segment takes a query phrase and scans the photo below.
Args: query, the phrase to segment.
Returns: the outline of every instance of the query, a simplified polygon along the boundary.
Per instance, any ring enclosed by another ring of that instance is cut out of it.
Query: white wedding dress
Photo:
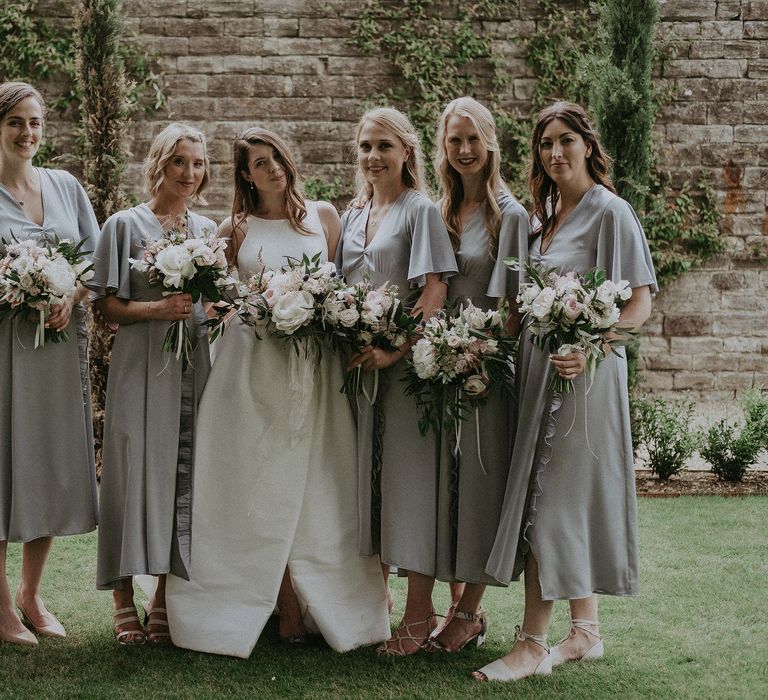
[[[385,640],[390,634],[385,590],[378,559],[358,556],[356,431],[347,398],[338,392],[343,382],[340,362],[329,350],[317,366],[295,352],[292,345],[266,335],[257,340],[253,329],[234,319],[224,334],[199,409],[196,437],[190,581],[169,575],[167,583],[167,611],[172,639],[178,647],[248,658],[274,608],[283,572],[288,564],[308,629],[319,631],[334,650],[343,651]],[[327,260],[327,246],[314,203],[308,202],[307,226],[316,234],[303,236],[287,222],[249,217],[247,234],[238,254],[238,266],[242,279],[253,273],[261,256],[267,268],[286,265],[286,258],[319,253]]]

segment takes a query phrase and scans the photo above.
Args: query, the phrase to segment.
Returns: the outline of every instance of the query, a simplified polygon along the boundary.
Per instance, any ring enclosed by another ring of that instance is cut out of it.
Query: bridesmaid
[[[450,301],[470,303],[484,310],[497,308],[500,299],[507,298],[514,306],[519,278],[502,261],[508,256],[526,259],[530,227],[527,212],[511,195],[500,175],[500,153],[493,117],[488,109],[471,97],[461,97],[449,103],[438,121],[435,165],[440,191],[439,205],[455,251],[459,272],[449,280],[448,297]],[[482,644],[487,630],[487,619],[479,604],[487,584],[500,585],[484,569],[498,526],[510,461],[510,398],[497,388],[479,410],[479,446],[474,424],[462,432],[460,453],[456,456],[454,434],[443,434],[440,462],[437,579],[467,584],[444,628],[431,641],[429,650],[458,651],[471,643]],[[510,315],[509,333],[517,334],[517,314]]]
[[[86,533],[96,528],[97,505],[88,370],[86,312],[82,303],[88,291],[80,287],[72,298],[52,307],[46,327],[69,331],[69,340],[34,349],[35,320],[19,318],[0,324],[0,382],[4,388],[0,400],[0,641],[37,647],[37,638],[25,628],[14,609],[18,607],[29,626],[41,636],[65,637],[65,629],[40,599],[40,583],[54,536]],[[38,90],[23,82],[7,82],[0,85],[0,234],[4,239],[53,241],[55,236],[85,241],[83,250],[92,251],[98,234],[98,225],[86,193],[74,177],[64,171],[33,167],[32,160],[41,145],[46,107]],[[21,584],[13,601],[6,577],[7,542],[23,542]]]
[[[521,342],[519,365],[519,413],[509,476],[499,530],[485,570],[503,585],[525,571],[525,616],[511,652],[474,673],[477,680],[518,680],[534,674],[547,674],[559,663],[602,657],[603,647],[598,625],[596,592],[624,596],[638,593],[636,504],[628,406],[626,356],[622,348],[609,352],[591,378],[585,378],[586,357],[580,352],[554,357],[533,345],[528,332]],[[621,314],[621,326],[638,329],[651,313],[651,294],[658,291],[649,249],[637,216],[629,204],[616,195],[608,174],[608,161],[582,107],[571,103],[559,102],[539,112],[533,133],[529,182],[534,201],[533,219],[540,225],[528,251],[534,265],[584,273],[597,266],[604,269],[610,281],[628,280],[634,293]],[[567,637],[550,650],[547,644],[553,601],[569,599],[572,626]],[[546,390],[553,371],[574,383],[573,392],[563,395]]]
[[[113,591],[115,636],[121,644],[159,643],[169,639],[165,602],[165,576],[169,571],[185,578],[189,565],[189,538],[192,478],[192,446],[195,411],[210,367],[204,308],[200,302],[193,304],[190,294],[162,295],[162,289],[148,283],[144,274],[131,269],[130,260],[142,258],[144,242],[160,239],[166,229],[185,224],[193,237],[216,231],[213,221],[187,210],[188,202],[206,204],[202,194],[210,179],[204,134],[184,124],[172,123],[155,138],[145,163],[145,187],[151,200],[115,214],[106,221],[95,255],[95,276],[89,285],[95,293],[95,306],[107,320],[120,324],[113,347],[107,387],[97,566],[97,588]],[[186,320],[194,343],[193,357],[186,368],[171,354],[162,351],[163,340],[171,321]],[[158,585],[151,604],[146,633],[142,629],[134,606],[132,576],[140,574],[158,575]]]
[[[376,650],[380,655],[403,656],[419,652],[437,625],[431,598],[436,570],[437,466],[437,446],[434,438],[420,436],[415,402],[404,394],[401,378],[406,368],[403,359],[409,347],[393,353],[369,346],[351,360],[349,369],[360,365],[365,372],[377,370],[382,374],[375,406],[362,409],[358,416],[358,446],[360,469],[361,554],[379,554],[382,561],[408,573],[408,595],[404,617],[393,636]],[[342,219],[342,234],[338,259],[349,284],[368,279],[374,286],[388,282],[398,285],[401,301],[418,291],[413,313],[422,312],[426,319],[442,307],[447,291],[446,280],[457,271],[449,237],[436,207],[425,194],[422,153],[416,132],[403,114],[393,108],[376,108],[364,114],[356,129],[359,192]]]

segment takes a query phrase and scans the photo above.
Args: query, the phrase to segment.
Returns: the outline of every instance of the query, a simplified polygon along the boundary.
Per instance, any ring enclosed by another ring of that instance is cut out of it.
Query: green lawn
[[[122,648],[112,641],[109,593],[94,591],[95,539],[93,535],[56,540],[44,583],[45,597],[67,628],[69,636],[65,641],[43,640],[35,651],[0,643],[0,697],[189,698],[224,697],[386,698],[541,697],[600,698],[766,698],[768,691],[768,498],[688,497],[640,501],[642,596],[631,599],[602,598],[601,618],[608,656],[600,662],[558,668],[551,677],[531,679],[512,685],[476,684],[467,673],[504,653],[510,645],[515,624],[522,619],[522,585],[490,590],[484,602],[491,622],[487,647],[453,656],[423,654],[400,660],[376,658],[370,648],[340,656],[325,648],[297,650],[278,645],[275,629],[268,629],[249,661],[223,658],[169,648]],[[567,629],[566,604],[559,603],[550,641],[554,643]],[[13,591],[18,579],[20,546],[11,544],[9,568]],[[403,582],[396,582],[396,623],[404,600]],[[439,608],[445,608],[447,586],[437,585]]]

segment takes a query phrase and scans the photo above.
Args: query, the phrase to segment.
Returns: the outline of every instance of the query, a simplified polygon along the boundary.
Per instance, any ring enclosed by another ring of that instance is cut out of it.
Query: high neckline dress
[[[456,451],[456,431],[443,431],[441,438],[438,529],[437,578],[447,581],[459,581],[496,585],[500,583],[483,571],[497,531],[508,476],[514,425],[511,394],[497,387],[476,411],[470,411],[460,433],[460,452]],[[506,298],[514,305],[518,290],[518,275],[502,262],[507,257],[527,258],[530,224],[527,212],[509,193],[502,191],[498,199],[501,215],[500,228],[492,256],[489,247],[490,237],[485,222],[486,204],[479,207],[470,217],[461,233],[460,246],[456,254],[458,273],[449,280],[448,299],[466,305],[467,301],[484,310],[496,309],[500,299]]]
[[[573,393],[554,393],[546,388],[553,371],[546,352],[533,345],[528,331],[521,340],[518,364],[518,417],[509,477],[498,531],[485,571],[502,584],[523,572],[525,555],[531,550],[537,559],[542,595],[544,600],[585,598],[594,593],[635,596],[638,592],[638,567],[636,501],[628,402],[626,357],[622,347],[603,359],[591,380],[583,374],[575,380]],[[534,238],[528,251],[532,264],[585,274],[595,266],[603,268],[611,281],[628,280],[632,288],[650,286],[652,292],[658,291],[650,253],[640,222],[629,204],[599,184],[588,191],[557,232],[546,251],[541,252],[540,237]]]
[[[436,574],[438,475],[439,445],[433,433],[422,437],[418,430],[418,414],[414,399],[404,393],[405,360],[381,371],[376,401],[372,407],[363,397],[357,402],[360,526],[360,549],[364,554],[379,554],[382,561],[400,568],[432,576]],[[449,237],[437,208],[424,194],[407,189],[398,198],[381,221],[372,242],[365,246],[365,230],[371,202],[360,208],[349,208],[342,217],[342,235],[337,259],[348,282],[353,284],[366,279],[376,286],[387,282],[397,285],[400,299],[413,301],[430,273],[439,274],[446,283],[457,269]]]
[[[274,610],[283,573],[288,564],[307,628],[320,632],[333,650],[343,651],[382,641],[390,635],[385,591],[378,561],[358,555],[356,444],[353,416],[347,400],[339,391],[343,381],[340,363],[328,347],[319,363],[308,362],[288,343],[264,333],[258,340],[253,329],[234,318],[220,340],[215,362],[200,407],[195,453],[195,493],[194,497],[190,581],[170,575],[167,584],[167,606],[171,635],[176,646],[212,653],[248,658]],[[315,203],[307,201],[309,236],[296,231],[288,221],[248,217],[248,231],[238,253],[239,274],[245,279],[256,270],[260,256],[267,267],[283,267],[287,256],[297,259],[319,253],[327,260],[327,246]]]
[[[26,542],[42,537],[77,534],[95,530],[97,519],[97,505],[88,363],[87,318],[84,305],[76,304],[68,327],[69,341],[60,343],[47,342],[42,348],[34,348],[35,324],[21,317],[0,324],[0,383],[3,387],[0,403],[0,541]],[[98,225],[86,193],[74,177],[64,171],[38,168],[45,217],[41,226],[32,222],[10,192],[0,185],[0,238],[54,242],[54,236],[84,241],[83,251],[92,251],[98,238]]]
[[[104,439],[100,493],[100,524],[98,536],[97,583],[98,589],[122,589],[130,576],[172,573],[186,577],[189,563],[189,538],[192,489],[192,447],[197,407],[210,367],[205,310],[198,301],[187,323],[194,346],[191,361],[184,371],[173,353],[163,352],[162,345],[171,321],[159,320],[141,321],[119,326],[113,345],[106,391]],[[97,299],[112,293],[121,299],[145,302],[162,299],[162,287],[149,284],[145,275],[131,267],[130,260],[142,258],[145,242],[162,238],[162,225],[146,203],[112,215],[104,225],[95,256],[95,274],[89,285]],[[188,224],[192,236],[215,231],[214,221],[188,211]]]

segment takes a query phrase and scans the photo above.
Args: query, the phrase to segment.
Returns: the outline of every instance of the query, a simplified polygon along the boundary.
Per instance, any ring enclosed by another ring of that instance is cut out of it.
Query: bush
[[[754,463],[761,449],[768,449],[768,397],[756,390],[745,392],[742,398],[742,404],[744,408],[745,422],[741,430],[737,423],[730,423],[725,419],[720,420],[703,433],[703,447],[700,451],[703,458],[712,465],[712,470],[720,479],[733,482],[741,481],[745,473]]]
[[[696,443],[696,435],[690,431],[694,402],[690,400],[668,402],[661,398],[652,399],[642,398],[636,401],[639,418],[636,428],[641,442],[647,450],[650,470],[662,480],[666,480],[683,469],[686,461],[693,453]]]

